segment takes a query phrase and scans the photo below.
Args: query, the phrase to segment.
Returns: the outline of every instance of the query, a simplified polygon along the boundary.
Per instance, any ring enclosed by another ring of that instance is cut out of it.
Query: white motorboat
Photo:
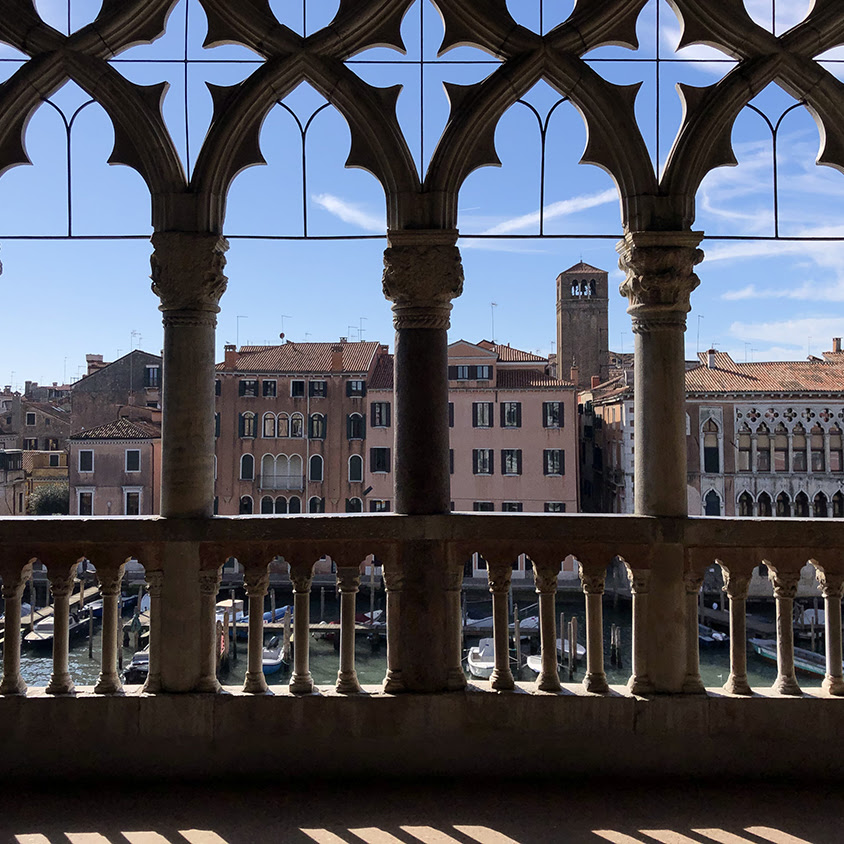
[[[51,614],[37,621],[31,631],[24,636],[24,645],[36,648],[45,648],[52,647],[54,638],[54,616]],[[84,636],[88,625],[80,623],[76,615],[71,612],[68,622],[69,639],[79,636]]]
[[[149,648],[148,646],[142,650],[136,652],[133,656],[131,661],[124,671],[124,679],[126,683],[134,685],[139,685],[145,682],[148,676],[149,670]]]
[[[477,646],[470,648],[468,652],[468,668],[471,675],[476,678],[483,679],[489,679],[494,669],[494,640],[491,638],[481,638]]]
[[[564,661],[568,658],[569,648],[569,641],[557,638],[557,656],[558,662]],[[538,674],[541,670],[541,654],[535,654],[526,657],[526,666],[533,672]],[[582,644],[578,643],[576,647],[576,655],[578,660],[583,660],[586,656],[586,648]]]
[[[271,675],[280,672],[285,662],[283,655],[283,646],[280,637],[274,636],[269,641],[262,651],[262,670],[264,675]]]

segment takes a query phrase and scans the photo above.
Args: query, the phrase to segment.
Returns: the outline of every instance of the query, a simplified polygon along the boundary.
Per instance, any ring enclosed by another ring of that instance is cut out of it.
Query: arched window
[[[261,514],[272,514],[274,511],[274,503],[272,497],[268,496],[264,496],[261,500],[261,506],[260,510]]]
[[[805,430],[802,425],[798,423],[793,430],[792,443],[793,458],[792,467],[793,471],[798,472],[806,472],[807,468],[807,439]]]
[[[744,492],[739,496],[738,503],[739,516],[743,516],[745,517],[753,515],[753,500],[751,495],[747,492]]]
[[[288,513],[293,514],[297,514],[301,513],[301,500],[298,496],[293,496],[289,499],[288,506]]]
[[[716,422],[710,418],[704,424],[702,428],[703,434],[703,446],[704,472],[716,474],[720,472],[719,443],[719,428]]]
[[[757,429],[757,472],[769,472],[771,469],[771,444],[770,431],[766,425],[762,422]]]
[[[310,415],[309,430],[309,438],[314,439],[325,439],[326,433],[326,418],[324,414],[318,413]]]
[[[830,460],[829,471],[834,472],[840,472],[844,471],[844,450],[842,447],[842,431],[835,425],[829,432]]]
[[[280,496],[276,498],[274,503],[275,507],[275,514],[286,514],[288,511],[288,505],[287,500],[284,496]]]
[[[271,454],[264,454],[261,460],[261,470],[260,487],[263,489],[274,489],[275,465],[275,457]]]
[[[286,438],[290,436],[289,429],[289,418],[287,413],[280,413],[277,418],[277,436],[280,438]]]
[[[354,498],[346,499],[346,512],[353,513],[358,513],[363,511],[363,507],[361,499],[356,497],[352,497]]]
[[[275,438],[276,434],[276,418],[274,414],[270,413],[265,413],[262,422],[262,436],[265,438]]]
[[[240,414],[239,421],[239,432],[241,438],[254,438],[256,435],[256,415],[252,412],[245,412]]]
[[[826,518],[828,515],[828,502],[826,497],[823,492],[818,492],[814,498],[813,503],[813,515],[817,518]]]
[[[743,472],[747,472],[751,471],[751,432],[749,427],[744,423],[739,430],[738,439],[738,471]]]
[[[781,492],[777,497],[776,502],[776,513],[778,517],[791,517],[791,506],[789,497],[785,492]]]
[[[759,496],[757,502],[757,512],[759,516],[769,517],[772,516],[772,502],[770,497],[766,492],[762,492]]]
[[[309,463],[309,479],[313,482],[323,482],[323,458],[319,455],[311,455]]]
[[[364,417],[358,413],[353,413],[347,416],[347,438],[350,440],[365,438],[365,432]]]
[[[309,499],[308,510],[309,513],[325,513],[325,502],[324,498],[314,496]]]
[[[245,454],[241,456],[240,467],[240,479],[250,481],[254,480],[254,457],[250,454]]]
[[[826,471],[825,460],[825,434],[823,428],[816,424],[811,430],[811,436],[810,440],[811,450],[811,467],[812,471],[821,473]]]
[[[721,516],[721,500],[717,492],[711,490],[705,497],[705,508],[704,513],[708,516]]]
[[[777,472],[788,472],[788,433],[784,424],[780,423],[775,427],[774,440],[774,470]]]
[[[288,479],[290,485],[285,488],[289,489],[302,489],[303,475],[303,459],[301,455],[290,455],[288,463]]]
[[[300,413],[293,413],[290,419],[290,429],[289,436],[292,438],[304,438],[304,416]]]
[[[245,495],[240,498],[239,507],[239,512],[241,515],[253,513],[253,500],[251,496]]]
[[[363,458],[359,455],[352,455],[349,459],[349,482],[363,482]]]
[[[797,494],[794,500],[794,516],[806,518],[809,516],[809,502],[808,497],[803,491]]]
[[[832,498],[832,518],[844,518],[844,494],[839,491],[834,494]]]

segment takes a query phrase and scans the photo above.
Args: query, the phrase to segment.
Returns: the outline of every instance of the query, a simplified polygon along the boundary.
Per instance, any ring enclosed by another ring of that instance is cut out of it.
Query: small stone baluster
[[[216,625],[216,603],[221,577],[221,569],[200,570],[199,575],[200,599],[200,635],[201,639],[200,662],[200,674],[195,691],[207,693],[217,693],[221,690],[221,686],[217,679],[217,652],[219,645],[217,640]]]
[[[584,679],[584,687],[587,692],[604,694],[609,691],[604,665],[602,601],[605,585],[605,572],[586,571],[581,565],[580,580],[586,599],[586,624],[587,670]]]
[[[628,690],[635,695],[645,695],[653,693],[654,687],[650,679],[648,671],[646,626],[647,628],[649,590],[651,573],[649,569],[635,569],[628,565],[627,570],[631,588],[632,602],[632,657],[631,676],[628,682]]]
[[[161,599],[164,582],[164,572],[159,570],[147,571],[145,577],[147,590],[150,598],[149,621],[149,669],[147,679],[143,687],[143,692],[152,694],[161,691],[161,650],[162,646],[161,627]]]
[[[337,693],[348,694],[360,693],[361,689],[355,667],[355,620],[356,598],[360,583],[360,568],[338,567],[337,576],[341,602],[340,633],[340,663],[336,688]]]
[[[686,571],[684,575],[686,602],[686,664],[687,668],[682,690],[684,694],[702,694],[706,692],[700,676],[698,611],[698,599],[703,580],[703,575],[693,571]]]
[[[97,568],[97,573],[103,604],[102,646],[101,671],[93,692],[99,694],[123,695],[123,687],[118,673],[117,660],[117,653],[119,629],[119,598],[125,565],[121,564],[116,568],[102,565]]]
[[[404,684],[402,679],[401,658],[398,644],[399,640],[398,632],[400,628],[401,600],[403,585],[403,574],[399,566],[394,562],[385,562],[382,567],[386,599],[387,633],[387,670],[383,687],[385,693],[392,694],[404,691]]]
[[[460,600],[463,577],[463,566],[461,561],[459,565],[452,563],[446,574],[447,623],[449,634],[446,639],[449,650],[448,691],[459,691],[465,689],[467,683],[462,664],[462,620]]]
[[[8,570],[2,572],[3,581],[2,592],[5,605],[5,617],[3,659],[3,679],[0,685],[0,695],[26,695],[27,687],[20,673],[21,635],[21,600],[27,581],[31,576],[32,564],[28,563],[17,572]]]
[[[488,568],[489,589],[492,594],[493,612],[494,667],[490,680],[491,688],[498,691],[509,691],[515,688],[514,678],[510,667],[509,646],[508,603],[512,570],[509,564],[504,565],[489,563]]]
[[[69,644],[69,600],[73,587],[77,564],[75,562],[69,567],[48,567],[48,575],[51,591],[54,598],[53,633],[53,669],[46,693],[54,695],[75,695],[75,688],[68,670]]]
[[[746,617],[746,602],[750,580],[750,575],[732,573],[721,563],[721,568],[725,584],[724,588],[730,601],[730,675],[723,688],[726,692],[736,695],[752,695],[752,690],[747,679],[747,640]]]
[[[291,565],[290,575],[294,590],[294,670],[289,685],[290,692],[297,694],[306,694],[314,692],[314,684],[309,668],[310,618],[309,607],[313,570],[313,564],[307,566]]]
[[[776,604],[777,653],[778,675],[772,689],[782,695],[791,695],[800,696],[802,692],[796,679],[794,661],[793,604],[800,578],[799,571],[784,571],[773,566],[770,562],[766,561],[769,571],[769,578],[773,586]]]
[[[821,587],[825,603],[826,674],[821,687],[826,693],[837,696],[844,695],[844,678],[842,678],[842,592],[844,588],[844,575],[826,571],[816,563],[818,581]]]
[[[268,694],[268,688],[263,671],[263,607],[269,584],[269,573],[266,566],[256,569],[247,566],[244,577],[244,586],[248,601],[248,666],[243,688],[244,692],[254,694]]]
[[[559,565],[553,566],[539,565],[534,561],[534,575],[536,591],[538,595],[540,635],[541,668],[537,681],[537,687],[540,691],[557,692],[561,690],[558,668],[555,608],[555,598]]]

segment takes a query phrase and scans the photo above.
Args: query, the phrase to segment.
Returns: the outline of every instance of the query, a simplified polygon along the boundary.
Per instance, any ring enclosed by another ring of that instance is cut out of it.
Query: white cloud
[[[602,205],[617,201],[618,195],[616,189],[612,188],[596,194],[583,195],[556,202],[546,206],[544,210],[544,218],[546,222],[555,218],[573,214]],[[537,211],[497,223],[483,233],[499,235],[514,233],[539,226],[540,215]]]
[[[818,354],[821,346],[827,350],[830,346],[832,337],[842,335],[844,327],[844,317],[807,317],[795,319],[766,322],[733,322],[729,329],[731,335],[744,340],[751,340],[781,344],[793,338],[793,348],[805,348],[809,338],[812,338],[811,345],[814,354]],[[788,345],[775,347],[788,351]]]
[[[376,233],[386,233],[386,219],[372,214],[359,206],[330,194],[312,195],[313,202],[331,214],[337,217],[344,222],[357,226],[364,230]]]

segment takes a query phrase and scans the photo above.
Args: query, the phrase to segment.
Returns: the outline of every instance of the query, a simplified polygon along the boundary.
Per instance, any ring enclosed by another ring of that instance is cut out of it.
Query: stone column
[[[216,603],[221,577],[221,568],[210,570],[201,570],[198,575],[200,599],[198,637],[202,645],[199,668],[200,672],[194,691],[212,693],[221,692],[221,686],[217,679],[217,666],[218,642],[216,628]],[[229,635],[226,630],[223,635]]]
[[[793,603],[796,594],[800,577],[799,571],[786,571],[772,565],[770,561],[766,561],[769,571],[769,578],[773,586],[776,603],[777,651],[778,675],[772,689],[782,695],[801,695],[802,693],[795,675],[794,658]]]
[[[214,402],[215,328],[220,299],[228,282],[223,272],[228,242],[218,234],[191,232],[156,232],[152,238],[154,252],[151,258],[153,291],[160,297],[164,328],[162,422],[161,514],[168,518],[207,518],[213,514]],[[208,642],[199,640],[195,632],[200,629],[199,546],[195,543],[167,543],[163,549],[162,568],[168,574],[161,595],[161,640],[167,645],[159,655],[162,691],[192,691],[208,681],[205,662]]]
[[[731,573],[727,567],[719,563],[723,574],[725,590],[730,601],[730,675],[723,688],[726,692],[736,695],[751,695],[752,691],[747,678],[747,648],[746,603],[751,575]]]
[[[3,654],[3,678],[0,687],[0,695],[26,695],[27,687],[20,673],[21,637],[21,604],[23,592],[32,573],[32,563],[27,563],[21,570],[6,569],[2,570],[2,593],[5,604],[5,616]]]
[[[704,256],[697,247],[703,234],[688,232],[629,232],[617,247],[620,254],[619,266],[627,275],[619,291],[628,298],[635,343],[635,408],[636,430],[635,469],[635,513],[641,515],[680,517],[687,516],[687,467],[685,423],[685,371],[684,334],[691,293],[700,283],[693,270]],[[646,629],[649,674],[656,692],[682,692],[687,678],[687,633],[684,576],[685,553],[681,542],[664,543],[657,548],[651,563],[651,591]]]
[[[449,691],[459,691],[466,688],[467,682],[462,663],[462,627],[463,621],[460,602],[463,579],[463,563],[452,563],[446,574],[445,582],[446,596],[446,645],[448,649],[447,656],[449,665],[447,686]]]
[[[400,567],[394,562],[385,561],[382,565],[382,569],[386,598],[387,636],[387,670],[383,686],[384,693],[396,694],[405,690],[402,675],[399,642],[399,637],[401,629],[401,598],[403,586],[403,577]]]
[[[842,592],[844,588],[844,575],[827,571],[816,563],[817,578],[821,587],[825,603],[825,626],[826,674],[822,686],[823,690],[831,695],[839,696],[844,695],[844,677],[842,677]]]
[[[267,566],[254,568],[250,567],[245,568],[244,586],[248,601],[248,623],[247,668],[243,690],[248,693],[257,694],[267,694],[268,688],[263,671],[263,625],[264,599],[267,593],[269,584],[269,574]]]
[[[514,678],[510,667],[509,648],[509,610],[508,606],[512,569],[510,565],[488,562],[489,589],[492,594],[493,612],[494,668],[490,679],[491,688],[498,691],[506,691],[515,689]]]
[[[161,691],[161,598],[164,580],[164,572],[158,570],[146,571],[145,577],[146,585],[150,598],[149,621],[149,667],[147,679],[143,687],[143,692],[152,694]]]
[[[788,429],[787,436],[787,457],[788,463],[786,472],[793,474],[793,432]],[[792,515],[793,513],[794,502],[792,499]]]
[[[751,473],[755,476],[758,470],[758,434],[754,430],[751,434]],[[754,498],[754,510],[755,512],[756,502]]]
[[[290,692],[297,694],[306,694],[314,692],[314,684],[309,669],[310,618],[308,613],[313,572],[313,563],[305,565],[290,564],[290,576],[294,589],[294,668],[289,685]]]
[[[557,692],[561,690],[558,667],[555,599],[559,566],[540,566],[534,561],[534,576],[539,608],[541,668],[537,681],[537,687],[540,691]]]
[[[826,474],[831,472],[831,447],[829,430],[824,429],[824,465]],[[832,514],[831,510],[832,506],[831,496],[828,502],[828,508],[827,513],[830,518]]]
[[[686,623],[687,627],[686,640],[686,660],[687,672],[682,691],[687,694],[701,694],[706,692],[700,676],[699,645],[698,616],[698,598],[703,579],[702,575],[692,571],[686,571],[684,578],[686,597]]]
[[[337,693],[350,694],[359,693],[361,689],[355,669],[355,605],[360,583],[360,571],[359,566],[355,568],[343,567],[338,566],[337,575],[341,604],[340,633],[340,663],[336,688]]]
[[[654,688],[648,673],[648,654],[647,641],[645,634],[647,627],[650,577],[650,570],[644,569],[634,569],[627,564],[627,571],[631,588],[632,604],[632,657],[631,676],[628,682],[628,690],[635,695],[647,695],[653,693]]]
[[[589,572],[581,565],[580,579],[586,600],[586,627],[587,669],[584,679],[584,687],[587,692],[606,694],[609,690],[604,667],[603,632],[602,602],[605,585],[605,572]]]
[[[452,299],[462,292],[463,273],[455,230],[390,230],[384,257],[383,287],[385,296],[393,302],[395,334],[395,431],[393,462],[396,512],[411,515],[448,514],[450,502],[447,350],[447,332]],[[393,633],[399,640],[403,688],[409,691],[433,692],[450,690],[453,686],[449,614],[455,610],[448,596],[448,563],[446,542],[431,540],[402,541],[399,551],[403,575],[402,612]]]
[[[45,692],[55,695],[75,695],[75,687],[68,670],[69,644],[69,600],[73,587],[77,565],[75,561],[71,566],[48,567],[48,574],[50,589],[54,599],[53,632],[53,667],[51,677]]]
[[[123,575],[125,566],[122,564],[116,567],[97,566],[97,576],[103,602],[103,619],[101,635],[102,647],[101,672],[94,690],[98,694],[123,694],[123,687],[118,673],[117,654],[120,616],[119,609],[119,600]]]

